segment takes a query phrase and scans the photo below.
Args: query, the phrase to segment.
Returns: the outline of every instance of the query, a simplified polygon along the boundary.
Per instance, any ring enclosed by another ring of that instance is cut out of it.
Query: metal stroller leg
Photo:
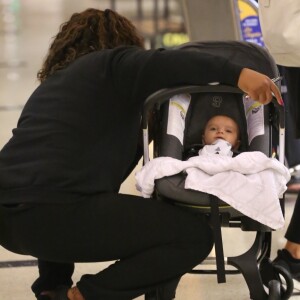
[[[268,296],[264,289],[259,270],[257,264],[257,255],[261,246],[263,232],[257,232],[255,240],[252,246],[248,251],[241,255],[236,257],[228,257],[228,264],[229,264],[237,268],[243,275],[250,291],[250,295],[251,299],[256,300],[263,300],[268,299]]]
[[[212,212],[211,217],[211,221],[213,228],[214,237],[215,245],[216,258],[217,268],[217,277],[218,283],[225,283],[226,281],[224,255],[222,238],[221,227],[220,217],[219,213],[218,200],[219,200],[216,196],[212,195],[210,195],[211,205],[211,210]]]

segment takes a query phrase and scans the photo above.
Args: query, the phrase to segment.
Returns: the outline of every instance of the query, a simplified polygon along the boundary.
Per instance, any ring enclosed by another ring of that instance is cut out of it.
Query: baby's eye
[[[210,127],[210,131],[215,131],[216,129],[216,127]]]
[[[226,130],[226,132],[231,133],[232,133],[232,130]]]

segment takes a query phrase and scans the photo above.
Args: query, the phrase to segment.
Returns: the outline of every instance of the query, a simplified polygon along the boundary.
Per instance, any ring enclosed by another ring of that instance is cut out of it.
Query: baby
[[[211,153],[232,156],[232,151],[230,150],[237,151],[241,143],[239,138],[240,134],[239,128],[236,122],[231,118],[224,115],[217,115],[209,119],[205,126],[203,135],[202,136],[202,141],[205,146],[200,150],[199,155],[207,154]]]

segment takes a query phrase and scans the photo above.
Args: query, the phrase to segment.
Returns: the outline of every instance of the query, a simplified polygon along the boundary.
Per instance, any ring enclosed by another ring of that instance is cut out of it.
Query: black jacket
[[[136,155],[142,106],[146,97],[158,89],[186,84],[204,84],[217,81],[225,84],[236,85],[242,67],[231,63],[223,58],[200,54],[196,52],[175,50],[143,50],[133,47],[121,47],[111,50],[103,50],[86,55],[76,60],[66,68],[56,72],[45,80],[33,93],[24,107],[17,126],[13,131],[13,136],[0,152],[0,203],[17,202],[34,202],[39,201],[54,202],[56,193],[67,193],[79,195],[118,191],[125,175],[129,172]]]

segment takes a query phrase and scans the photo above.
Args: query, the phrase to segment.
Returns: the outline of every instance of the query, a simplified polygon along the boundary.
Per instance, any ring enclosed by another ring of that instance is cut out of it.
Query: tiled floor
[[[89,0],[85,1],[73,0],[0,0],[0,149],[11,135],[11,129],[15,126],[22,107],[24,103],[37,84],[35,75],[40,66],[51,39],[61,22],[74,11],[79,11],[91,6],[101,8],[109,7],[111,1],[99,0]],[[227,284],[217,284],[215,275],[199,275],[187,274],[182,279],[178,288],[176,300],[192,300],[201,299],[210,300],[215,299],[230,300],[234,299],[239,300],[249,299],[248,289],[241,275],[233,275],[227,276]],[[33,258],[13,254],[0,247],[0,300],[25,300],[34,299],[29,287],[37,275],[37,267],[30,265]],[[225,256],[236,255],[245,251],[250,245],[254,237],[253,233],[242,232],[238,229],[223,229]],[[106,267],[110,263],[95,263],[91,264],[77,264],[74,279],[74,283],[85,273],[94,273]],[[121,0],[116,2],[116,9],[125,14],[132,15],[136,8],[136,0]],[[273,236],[272,257],[274,257],[277,249],[282,247],[284,243],[284,235],[285,229],[275,232]],[[295,195],[287,195],[286,208],[286,218],[288,223],[295,201]],[[133,175],[122,185],[122,193],[135,193]],[[143,1],[145,7],[152,7],[152,1]],[[13,261],[17,261],[19,266],[14,266]],[[300,299],[300,296],[293,296],[293,299]],[[139,300],[144,298],[139,296]],[[28,266],[24,266],[27,262]]]

